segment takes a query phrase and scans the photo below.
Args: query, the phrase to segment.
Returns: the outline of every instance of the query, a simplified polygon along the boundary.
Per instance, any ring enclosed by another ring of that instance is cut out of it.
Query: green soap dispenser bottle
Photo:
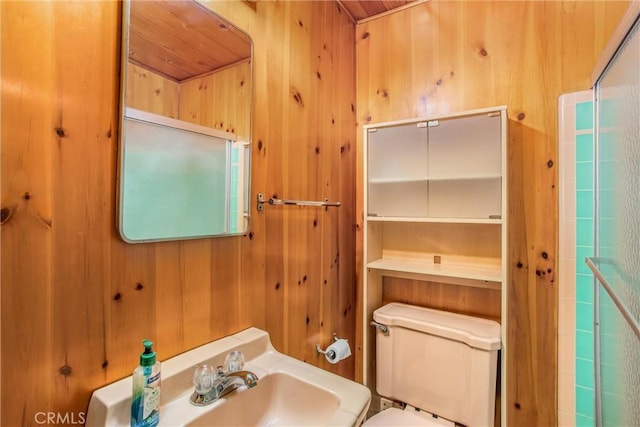
[[[153,343],[148,340],[143,340],[144,351],[140,356],[140,365],[133,372],[133,389],[131,409],[131,427],[154,427],[158,425],[159,421],[160,397],[160,384],[161,380],[160,367],[160,363],[156,359],[156,354],[153,350]]]

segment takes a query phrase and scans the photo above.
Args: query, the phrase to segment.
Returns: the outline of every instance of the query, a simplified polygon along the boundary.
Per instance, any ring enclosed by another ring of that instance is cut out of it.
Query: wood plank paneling
[[[179,107],[180,85],[153,72],[145,69],[129,62],[126,76],[125,105],[129,107],[173,118],[179,118]]]
[[[179,119],[211,127],[236,134],[239,141],[250,141],[251,93],[251,72],[250,63],[246,61],[213,73],[184,82],[179,85]]]
[[[209,73],[222,68],[249,59],[251,54],[251,45],[244,34],[228,24],[224,19],[211,14],[209,10],[197,2],[185,1],[152,1],[131,1],[130,14],[130,24],[128,57],[131,61],[142,65],[158,74],[177,82]]]
[[[35,413],[49,411],[76,414],[86,410],[92,390],[130,374],[137,364],[142,337],[154,340],[160,360],[253,325],[268,330],[278,349],[353,379],[354,357],[331,367],[315,354],[315,344],[328,345],[333,331],[353,342],[355,295],[354,249],[355,175],[355,28],[335,2],[301,2],[258,2],[252,7],[243,2],[212,2],[209,6],[252,35],[255,45],[252,115],[253,154],[251,229],[247,236],[132,245],[121,242],[115,227],[120,19],[120,2],[1,2],[2,36],[2,329],[2,391],[1,426],[36,425]],[[335,210],[267,206],[263,213],[255,212],[255,192],[286,197],[339,199],[344,205]]]
[[[51,45],[39,42],[53,31],[52,4],[40,5],[27,2],[3,3],[1,11],[2,53],[19,46],[12,61],[1,60],[1,73],[2,171],[1,286],[2,414],[12,411],[7,421],[14,426],[31,423],[29,416],[42,408],[52,407],[55,385],[52,381],[55,369],[60,366],[54,357],[52,316],[53,312],[51,283],[52,277],[52,161],[56,138],[56,117],[51,103],[56,89],[53,67],[54,52]],[[6,175],[7,165],[11,165],[11,175]],[[16,19],[27,15],[31,19]]]
[[[398,302],[459,313],[500,321],[501,317],[501,296],[499,290],[462,286],[451,284],[385,277],[383,281],[382,299],[383,304]]]
[[[412,2],[414,0],[377,0],[373,1],[369,0],[340,0],[343,6],[352,17],[356,21],[374,16],[405,5]]]
[[[509,109],[508,165],[509,173],[509,230],[508,283],[504,286],[508,300],[507,425],[555,425],[557,421],[557,285],[555,281],[557,241],[557,98],[561,93],[589,87],[589,75],[598,55],[623,14],[628,2],[573,2],[431,1],[358,25],[356,32],[358,125],[415,117],[447,113],[497,105],[507,105]],[[361,228],[362,196],[362,172],[358,169],[358,220]],[[358,265],[357,272],[361,272],[362,241],[359,233],[357,253]],[[415,283],[410,293],[420,300],[423,296]],[[362,145],[362,131],[357,144]]]

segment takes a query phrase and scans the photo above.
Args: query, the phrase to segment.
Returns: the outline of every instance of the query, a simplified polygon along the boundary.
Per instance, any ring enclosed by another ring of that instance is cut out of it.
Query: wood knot
[[[121,292],[120,294],[119,292],[115,294],[113,298],[115,302],[116,301],[120,301],[122,298]]]
[[[308,325],[310,323],[310,319],[309,316],[306,316],[306,324]]]
[[[304,107],[304,103],[302,97],[302,96],[299,91],[295,91],[297,92],[293,93],[293,97],[297,104],[301,106],[302,107]]]
[[[518,262],[516,266],[517,266],[518,269],[521,269],[523,267],[523,263],[522,262]]]
[[[25,192],[23,195],[23,199],[27,201],[31,199],[31,196],[29,192]]]
[[[250,234],[248,235],[250,240],[252,240],[254,236],[254,232],[252,231],[248,233]]]
[[[68,135],[62,127],[57,127],[54,129],[58,137],[65,137]]]
[[[317,78],[320,80],[322,79],[321,74],[318,70],[316,73]]]
[[[543,251],[541,255],[543,257],[541,258],[548,259],[548,253]]]
[[[522,121],[526,116],[524,112],[520,112],[517,116],[517,120]]]
[[[142,285],[143,284],[138,282],[136,285],[135,290],[138,290],[139,291],[143,289],[145,287]]]
[[[15,207],[3,207],[0,211],[0,224],[3,225],[9,221],[12,217],[15,211]]]
[[[553,167],[554,163],[552,160],[548,160],[547,165],[548,169],[549,168]]]
[[[479,54],[483,57],[489,56],[488,55],[488,54],[487,50],[483,47],[481,49],[480,47]]]
[[[320,147],[316,146],[315,149],[315,153],[318,154],[320,153]]]
[[[277,282],[275,285],[275,290],[278,290],[280,287],[280,282]]]
[[[263,145],[263,144],[262,140],[259,139],[257,144],[259,152],[261,149],[262,151]]]
[[[109,362],[106,359],[102,364],[102,368],[105,369],[108,367]]]
[[[365,31],[362,35],[361,37],[362,39],[366,39],[369,38],[370,34],[370,33]]]
[[[59,369],[59,373],[64,376],[66,377],[71,375],[72,371],[72,369],[70,366],[66,365],[65,365],[60,368]]]
[[[438,79],[435,84],[437,85],[435,86],[440,86],[442,83],[442,79]]]

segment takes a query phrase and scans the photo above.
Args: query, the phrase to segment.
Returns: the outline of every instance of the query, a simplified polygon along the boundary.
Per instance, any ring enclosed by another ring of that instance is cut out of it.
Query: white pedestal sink
[[[327,426],[356,426],[361,424],[369,406],[371,397],[369,389],[362,385],[280,353],[274,349],[266,332],[254,327],[197,348],[162,362],[162,376],[160,426]],[[231,350],[239,350],[243,352],[246,362],[244,369],[254,372],[259,378],[258,384],[250,389],[235,391],[206,406],[193,406],[188,399],[193,390],[192,377],[197,364],[222,365],[225,357]],[[97,390],[93,393],[87,415],[86,426],[129,426],[131,397],[131,376]]]

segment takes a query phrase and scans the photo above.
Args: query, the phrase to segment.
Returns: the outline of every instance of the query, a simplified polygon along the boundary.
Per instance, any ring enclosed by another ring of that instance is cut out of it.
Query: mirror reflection
[[[245,233],[248,227],[249,204],[250,126],[252,53],[252,42],[246,34],[196,1],[159,1],[135,0],[126,3],[124,14],[122,119],[120,148],[119,231],[124,240],[130,242],[182,239]]]

